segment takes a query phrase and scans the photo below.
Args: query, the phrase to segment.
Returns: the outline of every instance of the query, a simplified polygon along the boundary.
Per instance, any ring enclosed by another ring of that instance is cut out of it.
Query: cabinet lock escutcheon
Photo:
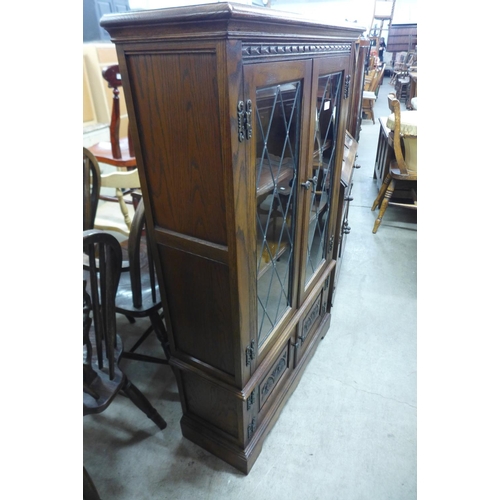
[[[306,181],[306,182],[301,183],[301,186],[308,190],[309,190],[312,185],[316,186],[318,180],[319,179],[315,176]]]

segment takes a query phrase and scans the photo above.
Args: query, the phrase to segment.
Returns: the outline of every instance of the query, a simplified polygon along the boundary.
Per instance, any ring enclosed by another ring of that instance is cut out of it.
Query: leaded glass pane
[[[326,258],[328,247],[327,235],[331,206],[330,182],[333,177],[338,123],[337,111],[340,104],[341,74],[337,73],[320,77],[318,81],[318,91],[316,105],[316,117],[313,155],[312,160],[314,184],[309,207],[309,225],[306,266],[306,283],[308,283]]]
[[[258,346],[262,345],[291,304],[292,263],[294,256],[295,207],[299,138],[297,133],[299,129],[302,86],[300,81],[287,84],[258,89],[255,109],[256,121],[254,129],[257,147],[256,153],[257,241],[257,293],[258,315]]]

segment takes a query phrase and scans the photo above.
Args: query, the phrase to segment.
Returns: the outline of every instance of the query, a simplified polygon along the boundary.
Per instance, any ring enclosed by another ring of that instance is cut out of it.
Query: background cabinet
[[[181,424],[183,435],[248,474],[268,433],[330,323],[330,309],[335,265],[334,248],[345,134],[350,101],[355,42],[361,31],[358,26],[333,27],[277,12],[238,4],[219,3],[105,17],[103,24],[115,40],[133,134],[148,222],[172,352],[171,363],[177,378],[183,409]]]

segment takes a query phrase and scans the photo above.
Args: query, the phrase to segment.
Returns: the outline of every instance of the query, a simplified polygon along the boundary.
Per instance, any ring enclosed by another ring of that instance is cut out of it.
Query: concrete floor
[[[370,210],[378,190],[372,175],[379,129],[377,117],[389,115],[386,94],[393,89],[385,77],[375,109],[376,124],[363,119],[357,162],[362,167],[355,171],[349,221],[351,228],[332,312],[332,326],[307,367],[301,381],[266,440],[261,453],[250,474],[246,476],[182,437],[179,424],[181,408],[171,367],[124,360],[122,365],[132,381],[144,392],[169,425],[162,432],[126,398],[119,396],[103,414],[83,418],[83,461],[104,500],[172,499],[207,500],[255,498],[266,500],[324,499],[341,500],[413,500],[417,498],[417,431],[416,373],[417,333],[417,237],[416,212],[390,206],[376,235],[371,233],[376,214]],[[130,326],[124,318],[118,322],[127,340],[126,330],[135,335],[138,326],[148,326],[145,322]]]

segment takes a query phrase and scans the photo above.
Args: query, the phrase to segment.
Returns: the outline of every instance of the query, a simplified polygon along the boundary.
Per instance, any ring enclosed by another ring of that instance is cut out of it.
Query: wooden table
[[[375,163],[374,168],[373,177],[377,182],[377,187],[380,188],[383,181],[388,172],[390,163],[395,159],[395,155],[393,147],[392,137],[390,135],[391,130],[387,126],[387,122],[388,116],[379,118],[380,128]]]

